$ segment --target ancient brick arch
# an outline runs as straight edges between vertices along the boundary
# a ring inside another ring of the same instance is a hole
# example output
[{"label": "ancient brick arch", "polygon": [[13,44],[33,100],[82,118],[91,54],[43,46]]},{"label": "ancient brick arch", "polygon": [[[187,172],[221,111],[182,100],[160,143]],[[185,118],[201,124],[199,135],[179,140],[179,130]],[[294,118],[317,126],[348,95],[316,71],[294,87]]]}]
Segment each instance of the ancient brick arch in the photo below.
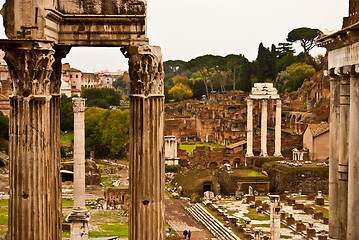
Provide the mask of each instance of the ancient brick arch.
[{"label": "ancient brick arch", "polygon": [[[164,101],[162,53],[159,47],[149,46],[147,36],[146,0],[89,0],[79,1],[61,0],[57,1],[41,0],[7,0],[2,11],[7,40],[0,40],[0,48],[5,51],[5,59],[9,66],[13,94],[11,98],[10,129],[10,189],[9,216],[9,239],[36,240],[61,239],[61,201],[59,121],[61,61],[73,46],[106,46],[121,47],[124,55],[128,58],[131,81],[130,110],[130,186],[131,204],[129,224],[129,239],[136,240],[164,239],[164,158],[163,153]],[[78,221],[83,221],[85,217],[79,214]]]}]

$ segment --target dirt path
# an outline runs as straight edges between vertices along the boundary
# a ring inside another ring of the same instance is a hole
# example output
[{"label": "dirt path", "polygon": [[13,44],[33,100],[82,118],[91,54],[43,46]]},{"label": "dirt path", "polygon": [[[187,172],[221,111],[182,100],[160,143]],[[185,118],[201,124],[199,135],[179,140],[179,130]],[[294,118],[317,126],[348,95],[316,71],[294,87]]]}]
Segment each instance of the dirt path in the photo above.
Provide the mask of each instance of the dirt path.
[{"label": "dirt path", "polygon": [[165,193],[165,217],[167,222],[173,229],[178,235],[183,237],[183,230],[190,230],[192,234],[191,240],[211,240],[213,237],[202,225],[197,223],[193,218],[186,213],[182,206],[182,202],[179,200],[171,200]]}]

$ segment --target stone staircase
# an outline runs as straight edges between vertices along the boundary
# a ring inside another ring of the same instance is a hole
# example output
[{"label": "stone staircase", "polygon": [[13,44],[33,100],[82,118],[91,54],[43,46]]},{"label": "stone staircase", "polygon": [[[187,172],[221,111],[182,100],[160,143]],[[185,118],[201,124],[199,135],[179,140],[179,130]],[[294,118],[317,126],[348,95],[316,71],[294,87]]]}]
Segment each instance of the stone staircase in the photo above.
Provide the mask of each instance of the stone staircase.
[{"label": "stone staircase", "polygon": [[239,240],[239,236],[238,238],[232,231],[227,228],[218,220],[206,210],[201,206],[202,205],[198,203],[184,209],[197,221],[203,224],[217,239],[224,240]]}]

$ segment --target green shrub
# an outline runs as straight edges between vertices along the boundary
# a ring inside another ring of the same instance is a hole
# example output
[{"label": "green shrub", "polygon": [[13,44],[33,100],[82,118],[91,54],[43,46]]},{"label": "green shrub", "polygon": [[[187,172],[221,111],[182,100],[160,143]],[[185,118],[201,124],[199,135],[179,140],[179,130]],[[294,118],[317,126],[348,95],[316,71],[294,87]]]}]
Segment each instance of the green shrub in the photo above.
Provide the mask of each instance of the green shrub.
[{"label": "green shrub", "polygon": [[165,170],[166,174],[168,172],[174,172],[176,173],[180,171],[181,167],[180,165],[175,165],[171,166],[165,166]]}]

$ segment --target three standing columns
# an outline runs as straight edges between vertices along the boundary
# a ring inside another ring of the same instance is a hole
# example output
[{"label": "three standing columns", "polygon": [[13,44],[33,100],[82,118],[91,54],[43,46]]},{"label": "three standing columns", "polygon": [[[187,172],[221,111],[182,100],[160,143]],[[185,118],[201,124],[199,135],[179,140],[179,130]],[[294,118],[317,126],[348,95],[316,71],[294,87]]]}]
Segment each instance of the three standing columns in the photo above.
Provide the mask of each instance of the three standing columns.
[{"label": "three standing columns", "polygon": [[88,240],[88,229],[89,213],[86,208],[85,203],[85,160],[85,122],[84,124],[85,116],[85,105],[86,99],[80,98],[72,98],[73,105],[74,119],[74,153],[73,157],[74,163],[74,206],[72,210],[67,219],[71,224],[71,240]]},{"label": "three standing columns", "polygon": [[335,239],[343,240],[344,239],[352,240],[359,239],[359,233],[358,229],[359,223],[359,207],[358,209],[359,193],[358,189],[359,181],[359,147],[359,127],[358,123],[359,113],[359,65],[352,65],[330,70],[331,92],[330,135],[330,149],[329,202],[329,237]]},{"label": "three standing columns", "polygon": [[[253,151],[253,99],[248,98],[247,101],[247,144],[246,157],[250,157],[254,156]],[[267,122],[268,116],[267,118],[268,111],[267,109],[268,99],[262,99],[261,125],[261,152],[260,156],[264,157],[268,157],[267,148]],[[275,141],[275,149],[274,156],[278,157],[282,156],[281,151],[281,100],[277,98],[276,102],[276,106]]]},{"label": "three standing columns", "polygon": [[[9,179],[10,183],[9,218],[8,240],[46,240],[50,239],[55,240],[61,239],[61,223],[62,217],[61,202],[60,153],[60,94],[61,79],[56,77],[61,75],[61,59],[62,55],[61,51],[55,52],[51,43],[46,41],[34,41],[18,40],[9,44],[2,42],[0,47],[4,50],[11,77],[11,82],[13,94],[10,98],[11,109],[10,118],[10,139],[9,143],[10,167]],[[60,64],[52,64],[58,60]]]},{"label": "three standing columns", "polygon": [[164,87],[163,82],[164,76],[162,58],[162,54],[159,47],[151,46],[142,46],[138,47],[128,47],[123,49],[128,52],[124,55],[129,58],[129,69],[131,81],[130,110],[130,194],[129,233],[129,240],[163,240],[165,236],[164,203],[164,175],[165,171],[164,156]]}]

